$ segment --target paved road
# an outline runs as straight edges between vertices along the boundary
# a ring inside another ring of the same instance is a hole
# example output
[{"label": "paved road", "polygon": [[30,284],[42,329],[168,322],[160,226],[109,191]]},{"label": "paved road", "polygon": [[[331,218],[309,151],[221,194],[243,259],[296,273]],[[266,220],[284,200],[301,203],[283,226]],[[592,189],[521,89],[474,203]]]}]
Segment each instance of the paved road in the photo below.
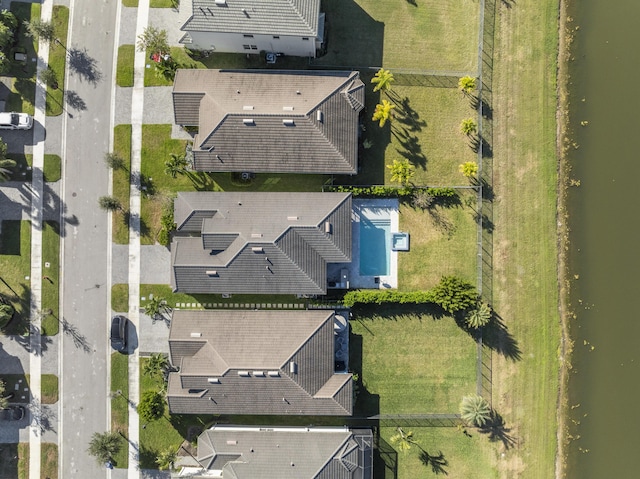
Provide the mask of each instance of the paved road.
[{"label": "paved road", "polygon": [[63,153],[65,181],[62,190],[63,207],[68,214],[75,215],[77,225],[66,225],[63,241],[63,269],[64,279],[63,302],[63,317],[71,327],[71,333],[62,334],[61,357],[63,407],[59,441],[60,445],[62,477],[82,477],[97,478],[106,476],[106,470],[85,452],[93,433],[107,430],[107,405],[108,311],[107,307],[108,281],[108,252],[111,246],[108,229],[107,214],[97,207],[97,197],[108,194],[108,172],[102,161],[103,155],[109,149],[112,70],[117,2],[105,0],[71,0],[70,36],[67,47],[69,52],[67,93],[71,92],[77,104],[84,105],[84,109],[68,110],[63,134],[66,142]]}]

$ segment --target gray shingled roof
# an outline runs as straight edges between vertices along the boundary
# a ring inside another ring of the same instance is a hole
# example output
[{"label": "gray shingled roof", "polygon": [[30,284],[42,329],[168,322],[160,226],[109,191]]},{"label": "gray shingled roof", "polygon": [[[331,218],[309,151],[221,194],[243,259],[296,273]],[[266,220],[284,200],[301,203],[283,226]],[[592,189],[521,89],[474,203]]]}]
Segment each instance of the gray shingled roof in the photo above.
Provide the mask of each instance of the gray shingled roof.
[{"label": "gray shingled roof", "polygon": [[175,414],[264,414],[287,415],[331,415],[344,416],[352,414],[352,374],[334,373],[334,311],[175,310],[172,317],[169,344],[171,363],[180,370],[170,374],[167,395],[170,411]]},{"label": "gray shingled roof", "polygon": [[358,115],[364,106],[364,86],[357,72],[335,71],[217,70],[190,69],[177,71],[173,91],[174,119],[177,124],[199,126],[199,132],[193,140],[194,168],[201,171],[228,171],[356,174],[357,170]]},{"label": "gray shingled roof", "polygon": [[239,192],[179,192],[174,204],[174,216],[178,233],[171,244],[172,266],[172,285],[175,290],[192,293],[299,294],[326,294],[327,263],[347,263],[351,261],[352,236],[351,231],[351,196],[347,193],[273,193]]},{"label": "gray shingled roof", "polygon": [[288,35],[313,38],[317,37],[320,9],[320,0],[226,0],[224,5],[218,4],[213,0],[190,0],[185,3],[181,2],[180,11],[187,10],[184,15],[190,14],[190,18],[185,21],[181,27],[182,31],[278,35]]},{"label": "gray shingled roof", "polygon": [[[332,427],[290,428],[275,428],[228,426],[215,426],[199,435],[197,458],[203,468],[210,471],[214,469],[221,471],[223,479],[252,479],[256,478],[269,479],[371,479],[373,475],[373,435],[371,429],[352,429]],[[183,473],[180,477],[209,477],[205,471],[198,473],[191,469],[196,474]]]}]

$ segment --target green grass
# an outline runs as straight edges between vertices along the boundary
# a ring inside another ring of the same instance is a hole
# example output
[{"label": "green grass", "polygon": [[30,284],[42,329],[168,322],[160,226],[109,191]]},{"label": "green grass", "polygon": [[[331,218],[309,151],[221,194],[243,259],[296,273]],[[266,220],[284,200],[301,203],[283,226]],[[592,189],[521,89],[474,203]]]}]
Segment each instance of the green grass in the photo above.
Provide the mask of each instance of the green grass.
[{"label": "green grass", "polygon": [[136,45],[128,44],[119,46],[118,51],[116,79],[117,85],[121,87],[132,87],[134,83],[134,68],[135,46]]},{"label": "green grass", "polygon": [[[119,431],[123,434],[128,435],[128,404],[127,399],[129,395],[128,382],[128,356],[116,352],[111,354],[111,431]],[[119,452],[114,458],[118,468],[128,468],[128,444],[123,441],[123,446]],[[115,392],[119,390],[121,394]]]},{"label": "green grass", "polygon": [[55,182],[61,179],[61,160],[60,156],[53,154],[44,154],[44,164],[43,171],[44,181],[49,182]]},{"label": "green grass", "polygon": [[[173,79],[167,79],[156,74],[155,62],[151,60],[149,52],[147,52],[145,57],[148,68],[145,68],[144,87],[155,86],[168,86],[173,85]],[[180,65],[180,68],[205,68],[204,64],[191,58],[187,53],[184,47],[171,47],[171,56],[174,61]]]},{"label": "green grass", "polygon": [[[201,430],[211,425],[216,416],[180,415],[170,415],[167,407],[163,416],[157,420],[151,421],[144,426],[141,422],[140,433],[140,468],[145,469],[157,469],[155,459],[159,452],[169,449],[177,450],[182,443],[187,437],[190,428],[197,427]],[[141,397],[147,391],[152,390],[159,391],[163,386],[160,381],[142,374],[147,358],[140,358],[140,393]]]},{"label": "green grass", "polygon": [[[59,223],[46,221],[44,224],[42,235],[42,293],[41,310],[43,314],[41,329],[42,335],[54,335],[58,333],[59,329],[59,291],[60,287],[59,280],[59,256],[60,246]],[[49,267],[45,266],[48,262]]]},{"label": "green grass", "polygon": [[[197,309],[195,304],[201,304],[202,309],[209,309],[208,304],[219,303],[236,304],[281,304],[285,305],[292,304],[307,304],[307,300],[299,299],[294,295],[234,295],[230,298],[224,298],[220,295],[200,295],[196,294],[192,295],[181,293],[173,293],[170,286],[166,285],[158,285],[140,284],[141,308],[145,305],[151,295],[163,298],[167,301],[167,306],[174,308],[177,303],[187,303],[194,304],[193,309]],[[111,306],[114,311],[123,312],[128,310],[128,284],[116,284],[112,286]]]},{"label": "green grass", "polygon": [[463,395],[474,392],[476,387],[476,345],[474,340],[457,326],[452,318],[435,319],[427,314],[401,313],[396,309],[377,308],[375,312],[369,308],[355,311],[355,320],[351,320],[350,357],[350,369],[358,374],[366,390],[360,393],[356,405],[357,415],[397,414],[457,413],[459,403]]},{"label": "green grass", "polygon": [[133,8],[138,7],[138,0],[122,0],[122,2],[123,6],[127,7],[131,7]]},{"label": "green grass", "polygon": [[[30,400],[30,374],[4,374],[0,377],[6,382],[6,392],[15,392],[16,396],[10,401],[17,403],[28,403]],[[41,374],[41,400],[42,404],[54,404],[59,400],[58,376],[51,374]],[[22,399],[23,394],[26,398]],[[19,385],[16,391],[16,385]]]},{"label": "green grass", "polygon": [[26,279],[30,274],[31,225],[29,221],[18,221],[6,220],[1,223],[0,244],[0,295],[14,306],[16,312],[12,320],[4,329],[5,334],[27,334],[30,314],[30,279]]},{"label": "green grass", "polygon": [[410,252],[398,252],[399,290],[428,290],[439,282],[442,276],[449,275],[458,276],[474,284],[477,278],[477,228],[474,218],[474,208],[466,205],[467,201],[475,202],[475,194],[462,189],[460,193],[461,203],[453,206],[434,206],[428,210],[416,209],[407,204],[401,204],[399,229],[410,233]]},{"label": "green grass", "polygon": [[177,0],[150,0],[149,4],[150,8],[173,8],[176,3],[178,3]]},{"label": "green grass", "polygon": [[58,401],[59,397],[58,388],[58,376],[51,374],[41,374],[41,398],[42,404],[54,404]]},{"label": "green grass", "polygon": [[[23,154],[11,153],[7,157],[17,162],[13,172],[10,177],[10,181],[32,181],[32,176],[33,154]],[[45,154],[44,158],[43,177],[45,182],[53,182],[58,181],[61,177],[61,159],[58,155],[50,154]]]},{"label": "green grass", "polygon": [[[50,116],[57,116],[63,113],[64,93],[65,68],[67,53],[67,49],[56,42],[51,42],[50,46],[48,62],[50,68],[55,72],[58,83],[58,88],[47,87],[46,110],[46,114]],[[53,5],[52,22],[54,26],[56,38],[58,38],[63,45],[67,46],[67,39],[69,15],[69,10],[66,6],[58,5]]]},{"label": "green grass", "polygon": [[58,475],[58,448],[57,444],[51,443],[41,443],[41,479],[57,479]]},{"label": "green grass", "polygon": [[[0,478],[13,479],[28,479],[29,457],[29,442],[22,442],[20,443],[0,444]],[[51,479],[55,479],[56,476],[52,476]]]},{"label": "green grass", "polygon": [[416,2],[403,0],[381,2],[376,0],[324,0],[323,11],[327,13],[328,29],[327,54],[315,60],[313,64],[348,67],[383,67],[394,69],[453,71],[475,71],[477,62],[477,47],[479,15],[479,2],[472,0],[463,0],[455,2],[443,2],[436,0],[420,0]]},{"label": "green grass", "polygon": [[[131,133],[132,129],[130,124],[116,125],[114,131],[114,152],[118,154],[125,162],[125,168],[113,171],[113,188],[112,195],[120,201],[124,209],[128,211],[130,200],[130,175],[131,153]],[[128,216],[121,211],[117,211],[112,214],[113,241],[118,244],[128,244],[129,238]]]}]

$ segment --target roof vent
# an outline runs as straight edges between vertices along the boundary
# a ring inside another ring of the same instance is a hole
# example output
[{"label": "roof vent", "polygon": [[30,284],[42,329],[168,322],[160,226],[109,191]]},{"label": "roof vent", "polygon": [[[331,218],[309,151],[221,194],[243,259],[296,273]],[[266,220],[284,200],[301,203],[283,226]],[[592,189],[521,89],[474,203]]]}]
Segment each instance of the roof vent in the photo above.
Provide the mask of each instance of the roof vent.
[{"label": "roof vent", "polygon": [[331,234],[332,230],[332,225],[329,221],[325,221],[324,226],[324,230],[326,234]]},{"label": "roof vent", "polygon": [[301,93],[300,89],[299,91],[298,89],[296,92],[297,95],[300,95]]},{"label": "roof vent", "polygon": [[218,274],[216,270],[210,270],[205,273],[210,277],[218,277]]},{"label": "roof vent", "polygon": [[289,221],[296,221],[300,218],[297,216],[288,216],[287,219]]},{"label": "roof vent", "polygon": [[288,126],[295,126],[295,123],[293,119],[283,119],[283,125]]},{"label": "roof vent", "polygon": [[268,371],[267,374],[270,377],[279,377],[280,375],[279,371],[275,370],[271,371]]},{"label": "roof vent", "polygon": [[257,253],[263,253],[264,251],[262,247],[252,247],[252,252]]},{"label": "roof vent", "polygon": [[241,9],[244,14],[247,18],[250,18],[248,13],[246,9],[244,8]]},{"label": "roof vent", "polygon": [[215,4],[219,6],[225,6],[226,4],[226,0],[215,0]]},{"label": "roof vent", "polygon": [[291,374],[293,374],[297,373],[297,363],[293,361],[292,360],[289,364],[289,370]]},{"label": "roof vent", "polygon": [[215,378],[211,377],[207,379],[208,383],[213,384],[219,384],[220,382],[219,378]]},{"label": "roof vent", "polygon": [[250,377],[250,375],[249,371],[238,371],[238,376],[243,377]]},{"label": "roof vent", "polygon": [[260,233],[252,233],[251,236],[253,238],[261,238],[263,235]]},{"label": "roof vent", "polygon": [[193,338],[198,338],[202,337],[202,333],[197,332],[193,332],[189,335]]},{"label": "roof vent", "polygon": [[254,119],[243,119],[243,123],[246,125],[250,126],[255,125]]},{"label": "roof vent", "polygon": [[226,443],[228,445],[237,445],[238,443],[238,441],[236,440],[227,440]]},{"label": "roof vent", "polygon": [[264,371],[253,371],[253,376],[256,377],[265,377],[265,375]]},{"label": "roof vent", "polygon": [[292,106],[283,106],[283,111],[294,111],[294,107]]},{"label": "roof vent", "polygon": [[317,110],[316,114],[316,118],[318,122],[322,123],[323,121],[323,112],[321,110]]},{"label": "roof vent", "polygon": [[245,105],[244,107],[243,105],[243,110],[246,111],[250,111],[254,110],[254,106]]}]

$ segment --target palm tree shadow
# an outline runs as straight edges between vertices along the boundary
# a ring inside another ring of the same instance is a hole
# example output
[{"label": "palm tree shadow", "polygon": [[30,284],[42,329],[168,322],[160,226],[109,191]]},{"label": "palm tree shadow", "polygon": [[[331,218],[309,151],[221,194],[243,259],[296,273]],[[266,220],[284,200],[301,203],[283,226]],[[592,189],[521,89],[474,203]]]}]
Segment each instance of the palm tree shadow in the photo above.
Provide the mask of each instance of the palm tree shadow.
[{"label": "palm tree shadow", "polygon": [[98,68],[96,59],[88,55],[86,48],[82,49],[74,48],[68,49],[68,61],[70,70],[78,74],[81,78],[94,85],[96,85],[102,78],[102,73]]},{"label": "palm tree shadow", "polygon": [[426,467],[430,466],[433,473],[437,475],[441,474],[448,475],[446,468],[448,466],[448,462],[440,450],[437,455],[431,455],[426,451],[421,448],[420,456],[420,460]]},{"label": "palm tree shadow", "polygon": [[487,434],[490,441],[495,442],[500,441],[507,450],[513,447],[517,442],[516,438],[508,433],[512,430],[506,427],[505,421],[500,414],[493,410],[492,409],[490,420],[482,427],[478,429],[482,434]]},{"label": "palm tree shadow", "polygon": [[418,137],[410,133],[405,127],[397,128],[392,124],[391,129],[392,134],[396,137],[403,149],[396,148],[396,151],[414,165],[419,166],[426,171],[427,159],[423,152]]},{"label": "palm tree shadow", "polygon": [[517,361],[521,359],[522,353],[517,342],[507,328],[499,315],[494,310],[494,315],[491,321],[483,328],[482,335],[483,344],[494,351],[513,361]]}]

